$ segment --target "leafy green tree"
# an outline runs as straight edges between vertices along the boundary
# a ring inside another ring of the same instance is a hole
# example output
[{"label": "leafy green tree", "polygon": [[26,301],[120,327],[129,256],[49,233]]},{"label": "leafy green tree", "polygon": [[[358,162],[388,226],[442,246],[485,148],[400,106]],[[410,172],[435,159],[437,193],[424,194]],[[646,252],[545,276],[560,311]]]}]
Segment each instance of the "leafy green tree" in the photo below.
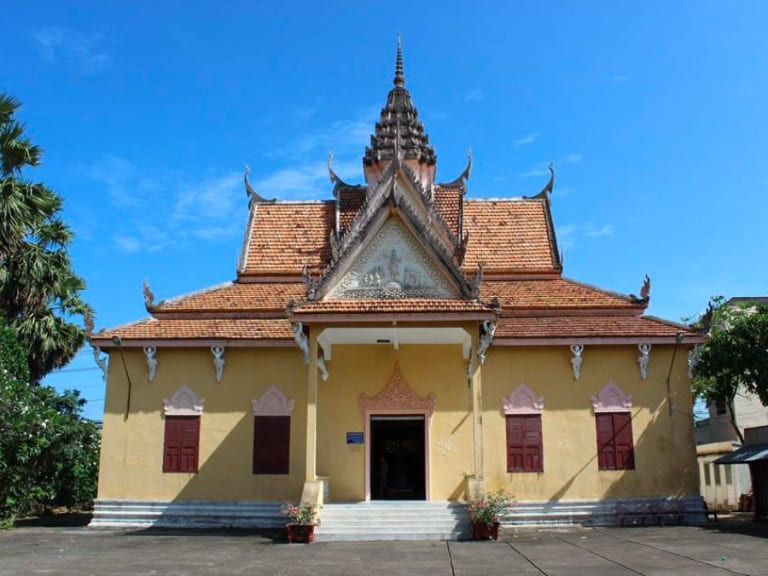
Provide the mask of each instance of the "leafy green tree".
[{"label": "leafy green tree", "polygon": [[50,386],[30,386],[26,351],[11,328],[0,325],[0,445],[0,525],[11,523],[16,516],[37,513],[47,506],[56,505],[81,508],[87,506],[95,498],[100,436],[96,424],[82,419],[81,413],[84,402],[76,392],[68,391],[60,395]]},{"label": "leafy green tree", "polygon": [[742,435],[735,418],[734,401],[737,394],[745,392],[755,394],[764,406],[768,406],[768,306],[757,303],[728,304],[714,298],[703,321],[709,326],[709,339],[696,352],[695,357],[693,386],[696,393],[709,401],[725,403],[728,407],[732,425],[742,440]]},{"label": "leafy green tree", "polygon": [[67,250],[73,238],[72,232],[61,218],[62,198],[42,183],[33,183],[23,177],[23,170],[39,165],[43,151],[24,136],[24,126],[14,116],[21,103],[14,98],[0,93],[0,315],[17,333],[27,351],[31,381],[37,383],[49,372],[66,364],[84,343],[85,335],[77,320],[90,309],[80,296],[85,287],[84,281],[73,272]]}]

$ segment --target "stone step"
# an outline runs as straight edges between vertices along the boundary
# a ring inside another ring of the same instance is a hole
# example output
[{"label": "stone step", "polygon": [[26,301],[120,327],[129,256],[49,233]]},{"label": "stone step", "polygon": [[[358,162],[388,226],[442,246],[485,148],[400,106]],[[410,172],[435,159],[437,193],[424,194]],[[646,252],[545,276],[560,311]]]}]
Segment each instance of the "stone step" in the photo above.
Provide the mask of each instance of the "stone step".
[{"label": "stone step", "polygon": [[415,540],[453,540],[465,538],[471,533],[465,506],[460,504],[445,502],[398,501],[392,502],[334,503],[325,505],[320,516],[321,522],[315,532],[317,541],[332,541]]}]

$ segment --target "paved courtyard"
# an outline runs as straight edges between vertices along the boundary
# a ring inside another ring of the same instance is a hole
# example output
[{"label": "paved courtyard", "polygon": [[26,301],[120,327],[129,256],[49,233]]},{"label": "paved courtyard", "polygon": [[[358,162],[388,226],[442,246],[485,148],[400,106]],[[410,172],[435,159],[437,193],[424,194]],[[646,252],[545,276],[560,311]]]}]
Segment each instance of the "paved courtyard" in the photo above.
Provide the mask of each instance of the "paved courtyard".
[{"label": "paved courtyard", "polygon": [[0,533],[0,574],[4,576],[45,574],[68,575],[110,574],[115,575],[327,575],[425,574],[448,575],[572,575],[587,576],[616,575],[768,575],[768,528],[745,524],[698,527],[659,527],[598,529],[572,528],[553,530],[506,530],[499,542],[415,542],[317,543],[310,545],[290,545],[268,535],[240,532],[113,531],[73,527],[26,527]]}]

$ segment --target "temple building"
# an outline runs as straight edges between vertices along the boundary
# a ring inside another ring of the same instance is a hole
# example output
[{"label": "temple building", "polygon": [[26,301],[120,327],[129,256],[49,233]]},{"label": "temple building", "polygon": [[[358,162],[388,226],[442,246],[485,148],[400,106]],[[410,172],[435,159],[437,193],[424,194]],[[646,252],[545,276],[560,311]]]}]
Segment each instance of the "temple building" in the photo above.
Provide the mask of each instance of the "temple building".
[{"label": "temple building", "polygon": [[[268,200],[269,190],[254,191],[246,179],[250,213],[235,281],[157,303],[147,285],[144,291],[148,319],[92,334],[90,340],[107,381],[100,474],[94,525],[266,526],[280,524],[279,506],[287,500],[321,503],[322,532],[344,536],[344,518],[394,501],[411,518],[439,508],[459,518],[460,502],[500,487],[513,492],[518,503],[504,519],[509,523],[580,522],[610,524],[674,516],[689,522],[701,517],[687,352],[702,338],[684,326],[643,314],[651,297],[648,277],[636,297],[605,290],[565,278],[551,213],[554,173],[541,191],[522,198],[482,199],[467,194],[472,158],[463,173],[445,184],[436,180],[437,157],[406,86],[399,46],[393,84],[362,160],[364,185],[345,184],[329,166],[333,200],[287,202]],[[454,537],[460,532],[438,530],[423,537]]]}]

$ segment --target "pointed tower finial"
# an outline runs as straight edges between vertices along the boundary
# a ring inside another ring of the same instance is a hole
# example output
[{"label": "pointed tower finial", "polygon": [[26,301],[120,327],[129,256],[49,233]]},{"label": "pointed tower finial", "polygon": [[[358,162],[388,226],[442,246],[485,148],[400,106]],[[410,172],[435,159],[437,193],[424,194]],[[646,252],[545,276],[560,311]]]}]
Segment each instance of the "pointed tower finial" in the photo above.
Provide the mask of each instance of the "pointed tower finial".
[{"label": "pointed tower finial", "polygon": [[402,47],[401,36],[402,35],[398,34],[398,41],[396,63],[396,68],[395,72],[394,85],[398,87],[403,87],[405,83],[403,68]]}]

